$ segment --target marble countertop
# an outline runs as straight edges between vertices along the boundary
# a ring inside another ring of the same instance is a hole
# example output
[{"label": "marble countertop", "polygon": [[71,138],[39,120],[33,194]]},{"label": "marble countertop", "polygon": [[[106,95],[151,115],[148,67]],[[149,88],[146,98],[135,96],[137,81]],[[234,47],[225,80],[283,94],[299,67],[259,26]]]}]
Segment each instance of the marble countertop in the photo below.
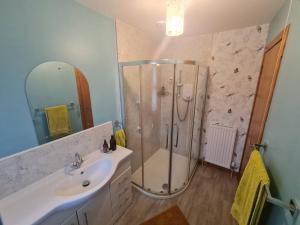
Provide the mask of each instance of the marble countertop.
[{"label": "marble countertop", "polygon": [[59,196],[55,194],[57,187],[57,181],[64,179],[66,176],[65,167],[52,174],[44,178],[5,198],[0,201],[0,213],[3,225],[30,225],[38,223],[49,215],[55,210],[72,206],[73,205],[79,204],[86,200],[93,194],[104,186],[111,178],[114,174],[119,163],[130,155],[132,151],[118,146],[117,150],[109,154],[102,153],[98,150],[84,157],[85,159],[83,166],[92,164],[101,159],[111,159],[112,163],[112,169],[106,178],[98,185],[88,191],[76,196]]}]

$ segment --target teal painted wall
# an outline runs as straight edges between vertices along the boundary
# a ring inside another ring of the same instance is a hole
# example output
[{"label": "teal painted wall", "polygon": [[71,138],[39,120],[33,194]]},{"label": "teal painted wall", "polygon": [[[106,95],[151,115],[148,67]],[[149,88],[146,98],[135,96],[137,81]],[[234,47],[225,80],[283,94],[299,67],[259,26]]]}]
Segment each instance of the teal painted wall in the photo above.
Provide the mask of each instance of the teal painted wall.
[{"label": "teal painted wall", "polygon": [[26,93],[30,107],[31,112],[39,144],[42,144],[51,141],[49,134],[47,121],[45,113],[36,113],[35,109],[44,109],[48,107],[60,105],[68,105],[71,103],[75,103],[73,108],[68,107],[69,116],[72,132],[75,133],[82,130],[82,123],[79,100],[77,90],[77,86],[75,74],[75,69],[72,65],[61,62],[52,61],[52,62],[43,63],[35,68],[33,70],[26,79]]},{"label": "teal painted wall", "polygon": [[[291,9],[288,21],[291,25],[289,36],[278,79],[275,90],[271,107],[264,134],[263,140],[268,146],[265,158],[272,180],[272,191],[274,195],[288,202],[290,198],[295,198],[300,205],[300,180],[299,176],[300,168],[300,106],[299,98],[300,94],[300,47],[299,43],[300,37],[300,0],[294,0]],[[264,214],[264,224],[271,225],[282,225],[295,224],[300,225],[300,216],[294,221],[288,211],[275,207],[270,207]],[[282,9],[280,17],[276,17],[271,24],[271,33],[277,33],[284,28],[284,22],[278,19],[285,20],[284,15],[288,16],[286,9]]]},{"label": "teal painted wall", "polygon": [[285,0],[280,10],[273,19],[271,23],[270,22],[269,32],[267,40],[267,42],[269,42],[275,38],[284,28],[286,24],[287,21],[290,8],[290,4],[291,0]]},{"label": "teal painted wall", "polygon": [[1,0],[0,15],[0,90],[0,158],[37,145],[37,140],[25,93],[25,83],[26,77],[34,67],[47,61],[62,61],[76,66],[85,74],[90,86],[94,123],[98,124],[119,118],[119,99],[117,87],[117,78],[118,70],[115,25],[112,19],[102,16],[84,7],[72,0]]}]

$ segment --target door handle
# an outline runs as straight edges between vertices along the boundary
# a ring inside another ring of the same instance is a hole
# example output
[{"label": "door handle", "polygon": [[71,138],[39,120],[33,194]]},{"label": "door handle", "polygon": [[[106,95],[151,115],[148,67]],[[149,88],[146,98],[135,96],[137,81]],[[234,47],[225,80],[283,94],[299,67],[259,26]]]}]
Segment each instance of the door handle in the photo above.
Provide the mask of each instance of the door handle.
[{"label": "door handle", "polygon": [[179,133],[179,127],[177,123],[175,123],[174,125],[176,128],[176,132],[177,130],[176,135],[176,141],[174,147],[176,147],[177,149],[178,145]]},{"label": "door handle", "polygon": [[139,126],[137,126],[136,131],[137,129],[138,133],[141,133],[142,128]]},{"label": "door handle", "polygon": [[166,124],[166,143],[165,148],[168,149],[168,145],[169,139],[168,141],[169,137],[169,126],[170,125]]}]

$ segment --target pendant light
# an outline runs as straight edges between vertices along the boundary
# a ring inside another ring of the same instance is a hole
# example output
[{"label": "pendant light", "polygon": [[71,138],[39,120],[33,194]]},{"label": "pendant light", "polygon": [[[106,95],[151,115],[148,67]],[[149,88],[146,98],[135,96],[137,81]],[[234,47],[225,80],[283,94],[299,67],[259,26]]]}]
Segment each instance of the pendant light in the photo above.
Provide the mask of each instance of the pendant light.
[{"label": "pendant light", "polygon": [[178,36],[182,34],[183,34],[184,26],[184,0],[165,0],[167,1],[166,14],[166,35],[169,36]]}]

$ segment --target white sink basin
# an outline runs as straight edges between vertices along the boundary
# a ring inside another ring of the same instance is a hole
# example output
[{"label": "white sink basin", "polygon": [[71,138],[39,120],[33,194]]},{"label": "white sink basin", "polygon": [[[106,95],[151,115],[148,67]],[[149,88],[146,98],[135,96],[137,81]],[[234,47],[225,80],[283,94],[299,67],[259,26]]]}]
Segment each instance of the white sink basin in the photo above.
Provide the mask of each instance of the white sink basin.
[{"label": "white sink basin", "polygon": [[57,186],[55,193],[58,196],[73,196],[80,195],[84,193],[89,191],[102,183],[112,172],[113,168],[113,164],[111,159],[101,159],[96,161],[89,165],[86,165],[83,163],[82,167],[73,171],[65,176],[65,177]]},{"label": "white sink basin", "polygon": [[[67,172],[65,167],[48,176],[1,200],[0,201],[0,213],[3,224],[8,225],[25,225],[40,224],[40,222],[54,211],[59,209],[62,210],[82,203],[108,183],[114,174],[120,162],[132,153],[130,150],[118,146],[118,149],[110,154],[105,154],[97,150],[86,156],[81,168]],[[85,187],[81,184],[86,180],[87,180],[91,183]]]}]

